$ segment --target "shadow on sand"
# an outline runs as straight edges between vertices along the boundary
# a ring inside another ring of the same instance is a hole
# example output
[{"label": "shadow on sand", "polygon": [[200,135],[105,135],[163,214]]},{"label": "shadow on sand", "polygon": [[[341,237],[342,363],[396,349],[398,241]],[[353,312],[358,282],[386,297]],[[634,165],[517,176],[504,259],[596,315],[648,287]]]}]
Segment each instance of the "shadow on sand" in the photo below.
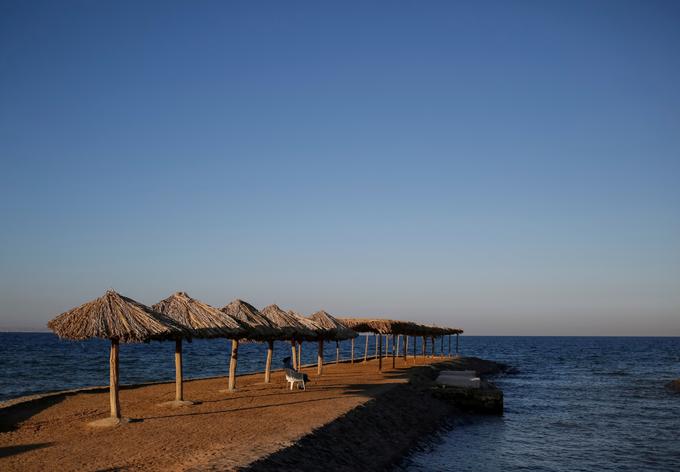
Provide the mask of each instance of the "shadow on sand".
[{"label": "shadow on sand", "polygon": [[27,401],[3,408],[0,412],[0,432],[7,432],[16,429],[20,423],[28,419],[46,409],[62,401],[66,395],[52,395],[33,400]]},{"label": "shadow on sand", "polygon": [[0,458],[7,457],[29,451],[46,447],[50,446],[54,443],[38,443],[34,444],[19,445],[13,446],[0,447]]},{"label": "shadow on sand", "polygon": [[322,468],[326,470],[384,470],[397,461],[423,436],[438,428],[443,420],[454,411],[451,406],[432,397],[425,387],[436,374],[430,367],[418,367],[414,369],[398,369],[385,373],[387,377],[404,379],[405,383],[379,385],[371,384],[350,385],[350,392],[359,393],[373,397],[370,401],[305,436],[291,446],[280,450],[245,467],[243,471],[316,470]]}]

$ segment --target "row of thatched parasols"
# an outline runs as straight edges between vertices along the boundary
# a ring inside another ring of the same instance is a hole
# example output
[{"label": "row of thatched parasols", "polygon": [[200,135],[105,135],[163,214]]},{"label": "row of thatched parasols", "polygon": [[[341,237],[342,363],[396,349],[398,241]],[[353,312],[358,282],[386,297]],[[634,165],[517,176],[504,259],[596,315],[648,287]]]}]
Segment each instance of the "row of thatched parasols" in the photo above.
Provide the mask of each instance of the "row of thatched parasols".
[{"label": "row of thatched parasols", "polygon": [[[409,321],[382,319],[352,318],[341,318],[337,320],[349,328],[357,332],[374,333],[376,337],[376,350],[378,362],[378,369],[382,370],[382,348],[383,336],[385,340],[385,349],[387,350],[390,335],[392,339],[392,367],[395,368],[396,357],[399,357],[400,340],[404,340],[402,354],[405,359],[408,354],[408,346],[409,337],[413,337],[413,357],[416,358],[416,337],[422,337],[422,355],[426,356],[427,340],[431,339],[431,355],[435,356],[435,339],[440,337],[441,343],[440,353],[444,353],[444,339],[448,336],[448,354],[451,354],[451,336],[456,335],[456,355],[459,351],[459,335],[463,333],[463,329],[455,328],[450,328],[419,324]],[[368,356],[368,338],[366,338],[364,361]],[[352,357],[354,353],[354,339],[352,339]]]},{"label": "row of thatched parasols", "polygon": [[[96,338],[109,339],[111,343],[110,356],[110,394],[111,416],[92,424],[99,426],[115,425],[122,421],[119,400],[118,361],[119,343],[146,342],[153,340],[175,340],[176,391],[175,400],[167,403],[174,407],[193,403],[183,397],[182,340],[196,338],[226,338],[231,340],[231,356],[227,391],[235,391],[239,341],[266,342],[268,346],[264,382],[270,382],[274,340],[291,340],[291,357],[294,368],[300,369],[301,350],[303,341],[318,341],[317,374],[321,375],[323,371],[323,341],[336,341],[336,361],[339,356],[338,341],[352,339],[352,346],[358,331],[378,332],[375,324],[382,320],[361,320],[364,324],[355,324],[352,330],[352,320],[340,321],[323,310],[306,317],[292,311],[287,312],[273,304],[260,311],[248,303],[238,299],[219,309],[192,298],[186,292],[178,292],[150,307],[110,290],[102,296],[61,314],[48,323],[48,327],[62,338],[77,340]],[[444,329],[409,323],[412,333],[427,331],[427,335],[435,335],[435,331]],[[385,326],[381,326],[379,332],[383,332]]]}]

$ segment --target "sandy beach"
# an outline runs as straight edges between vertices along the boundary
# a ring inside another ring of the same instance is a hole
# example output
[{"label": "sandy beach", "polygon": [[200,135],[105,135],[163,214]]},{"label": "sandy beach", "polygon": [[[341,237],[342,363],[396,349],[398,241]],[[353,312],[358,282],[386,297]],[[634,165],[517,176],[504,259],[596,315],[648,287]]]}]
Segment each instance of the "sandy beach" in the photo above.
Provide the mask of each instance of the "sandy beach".
[{"label": "sandy beach", "polygon": [[[0,417],[0,469],[4,471],[21,470],[236,470],[248,467],[252,470],[276,470],[277,464],[310,462],[306,468],[324,467],[314,461],[316,455],[326,453],[326,464],[333,460],[335,468],[353,468],[361,465],[364,460],[388,464],[409,447],[417,435],[432,427],[450,411],[450,407],[432,398],[424,389],[432,375],[430,364],[442,363],[443,359],[419,358],[417,363],[398,359],[396,369],[391,369],[391,359],[386,360],[382,374],[377,371],[376,360],[366,363],[327,365],[323,377],[317,377],[315,367],[305,368],[311,379],[307,391],[287,390],[282,371],[273,372],[271,384],[264,384],[262,374],[238,376],[238,392],[229,394],[219,391],[226,387],[225,377],[185,382],[185,398],[198,402],[193,406],[171,409],[158,404],[173,399],[175,385],[167,383],[121,389],[122,415],[131,419],[130,423],[111,429],[98,429],[87,426],[88,422],[108,416],[108,393],[104,391],[59,395],[5,408]],[[343,451],[352,441],[374,441],[370,457],[362,457],[361,450]],[[311,443],[320,450],[295,453],[293,445],[301,441]],[[383,445],[376,431],[385,431]],[[341,433],[332,432],[334,427],[349,429]],[[338,440],[330,449],[325,442]],[[408,407],[412,410],[405,414],[403,407]]]}]

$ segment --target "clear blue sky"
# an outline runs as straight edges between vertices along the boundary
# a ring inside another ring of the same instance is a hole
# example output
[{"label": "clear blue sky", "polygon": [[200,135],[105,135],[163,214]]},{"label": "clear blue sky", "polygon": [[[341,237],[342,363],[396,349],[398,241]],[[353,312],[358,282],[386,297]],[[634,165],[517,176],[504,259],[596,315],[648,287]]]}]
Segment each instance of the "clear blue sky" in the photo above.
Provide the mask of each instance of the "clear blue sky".
[{"label": "clear blue sky", "polygon": [[239,296],[260,307],[273,302],[307,313],[322,308],[340,315],[387,316],[461,326],[472,334],[680,334],[680,3],[647,1],[386,2],[0,2],[0,329],[43,329],[48,319],[111,288],[149,304],[179,289],[218,307]]}]

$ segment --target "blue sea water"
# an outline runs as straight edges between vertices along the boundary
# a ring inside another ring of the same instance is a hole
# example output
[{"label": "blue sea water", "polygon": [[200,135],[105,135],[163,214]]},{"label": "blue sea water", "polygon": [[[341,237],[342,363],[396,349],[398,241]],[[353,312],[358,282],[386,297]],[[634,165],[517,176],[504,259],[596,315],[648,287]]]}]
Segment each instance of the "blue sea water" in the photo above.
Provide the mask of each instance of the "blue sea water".
[{"label": "blue sea water", "polygon": [[[496,383],[505,392],[505,414],[501,417],[472,416],[454,419],[434,437],[427,439],[395,469],[400,472],[427,471],[680,471],[680,395],[666,390],[664,384],[680,375],[680,338],[540,337],[479,337],[463,336],[461,353],[508,363],[520,372],[497,377]],[[107,385],[109,342],[100,340],[81,342],[64,341],[49,333],[0,333],[0,400],[35,393],[87,386]],[[121,344],[120,373],[122,384],[174,379],[174,342],[153,342],[146,344]],[[228,371],[229,340],[197,340],[184,344],[184,371],[187,378],[226,375]],[[265,346],[253,343],[240,346],[238,374],[263,370]],[[280,342],[275,345],[274,365],[278,366],[291,351],[289,343]],[[316,362],[316,344],[306,342],[303,346],[303,363]],[[335,343],[325,343],[325,357],[329,362],[335,359]],[[342,358],[349,358],[350,342],[340,344]],[[364,339],[356,341],[356,357],[363,357]],[[369,354],[375,352],[374,337],[370,336]]]},{"label": "blue sea water", "polygon": [[[83,387],[109,385],[109,368],[108,364],[110,341],[97,339],[74,342],[60,339],[52,333],[18,333],[0,332],[0,401],[31,394]],[[174,342],[175,341],[120,344],[119,371],[121,385],[158,381],[174,381]],[[228,375],[231,341],[224,339],[196,339],[191,342],[183,342],[183,371],[185,379]],[[237,375],[265,370],[266,344],[244,342],[239,345]],[[284,357],[291,356],[291,342],[275,342],[272,368],[281,368]],[[302,345],[302,364],[317,363],[317,344],[309,342]],[[335,342],[325,342],[324,347],[324,358],[326,362],[334,362],[336,354]],[[349,359],[351,346],[349,341],[339,343],[341,359]],[[363,355],[364,337],[355,342],[356,356]],[[370,352],[375,352],[375,339],[370,335]]]},{"label": "blue sea water", "polygon": [[501,417],[470,416],[453,421],[436,436],[425,441],[397,467],[396,471],[588,471],[680,471],[680,394],[667,391],[663,384],[680,376],[680,338],[546,337],[465,337],[464,354],[505,362],[519,369],[518,373],[498,377],[496,383],[505,393],[505,414]]}]

